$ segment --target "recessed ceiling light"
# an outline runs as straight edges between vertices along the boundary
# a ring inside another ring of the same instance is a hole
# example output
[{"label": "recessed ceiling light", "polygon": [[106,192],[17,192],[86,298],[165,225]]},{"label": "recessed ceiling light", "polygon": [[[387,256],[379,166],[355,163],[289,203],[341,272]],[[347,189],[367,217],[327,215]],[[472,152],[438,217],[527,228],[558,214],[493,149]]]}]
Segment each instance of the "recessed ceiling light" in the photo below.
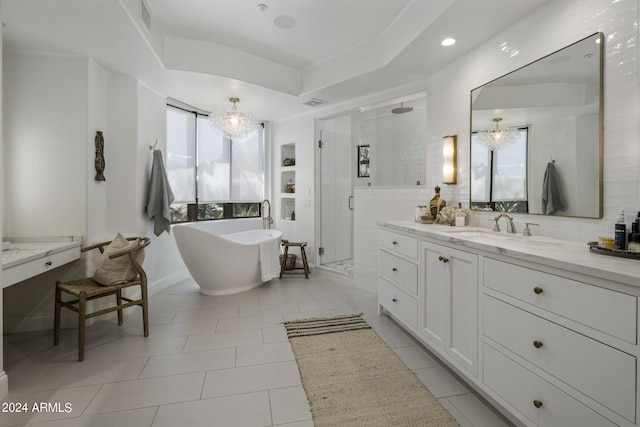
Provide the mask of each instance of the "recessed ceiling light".
[{"label": "recessed ceiling light", "polygon": [[287,16],[279,16],[275,18],[273,22],[275,26],[281,29],[290,29],[296,26],[296,22],[293,17]]},{"label": "recessed ceiling light", "polygon": [[456,40],[452,38],[447,38],[443,40],[442,39],[441,45],[447,47],[445,46],[450,46],[454,44],[455,44]]}]

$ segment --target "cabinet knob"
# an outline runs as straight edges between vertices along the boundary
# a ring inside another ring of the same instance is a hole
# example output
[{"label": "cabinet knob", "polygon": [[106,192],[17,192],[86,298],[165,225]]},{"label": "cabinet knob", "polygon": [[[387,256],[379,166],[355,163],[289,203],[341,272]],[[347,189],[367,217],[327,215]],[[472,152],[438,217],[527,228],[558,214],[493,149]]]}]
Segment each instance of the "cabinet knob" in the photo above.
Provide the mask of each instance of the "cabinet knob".
[{"label": "cabinet knob", "polygon": [[439,261],[441,261],[445,263],[449,262],[449,259],[445,257],[441,256],[438,257]]},{"label": "cabinet knob", "polygon": [[533,343],[534,347],[538,349],[542,347],[543,345],[544,344],[540,341],[536,340]]},{"label": "cabinet knob", "polygon": [[534,399],[533,404],[536,408],[541,408],[543,405],[541,401],[539,400],[535,400]]},{"label": "cabinet knob", "polygon": [[393,272],[397,272],[399,270],[395,267],[393,267],[392,270]]},{"label": "cabinet knob", "polygon": [[48,261],[44,264],[48,267],[52,265],[52,262],[50,261]]},{"label": "cabinet knob", "polygon": [[392,244],[393,245],[395,246],[399,244],[398,243],[397,241],[393,241]]},{"label": "cabinet knob", "polygon": [[543,289],[539,287],[534,287],[534,293],[539,295],[539,294],[543,293]]},{"label": "cabinet knob", "polygon": [[393,298],[392,301],[392,302],[397,303],[398,302],[397,298]]}]

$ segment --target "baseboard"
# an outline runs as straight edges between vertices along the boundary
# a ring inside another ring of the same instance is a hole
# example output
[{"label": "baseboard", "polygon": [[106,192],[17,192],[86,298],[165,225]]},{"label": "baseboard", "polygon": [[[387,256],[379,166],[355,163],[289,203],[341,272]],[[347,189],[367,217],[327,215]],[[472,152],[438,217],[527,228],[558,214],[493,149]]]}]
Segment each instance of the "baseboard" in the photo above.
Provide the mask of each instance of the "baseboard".
[{"label": "baseboard", "polygon": [[[49,330],[53,330],[54,317],[53,313],[43,313],[43,314],[24,316],[5,316],[3,320],[4,332],[5,334],[25,332]],[[68,316],[63,316],[62,322],[63,328],[67,322],[63,320]]]},{"label": "baseboard", "polygon": [[160,292],[170,286],[185,280],[186,280],[192,277],[191,276],[187,269],[173,274],[153,283],[148,285],[149,295],[150,296],[154,295]]},{"label": "baseboard", "polygon": [[322,267],[323,266],[319,266],[315,268],[315,272],[316,276],[346,282],[352,285],[354,284],[354,280],[353,276],[346,273]]}]

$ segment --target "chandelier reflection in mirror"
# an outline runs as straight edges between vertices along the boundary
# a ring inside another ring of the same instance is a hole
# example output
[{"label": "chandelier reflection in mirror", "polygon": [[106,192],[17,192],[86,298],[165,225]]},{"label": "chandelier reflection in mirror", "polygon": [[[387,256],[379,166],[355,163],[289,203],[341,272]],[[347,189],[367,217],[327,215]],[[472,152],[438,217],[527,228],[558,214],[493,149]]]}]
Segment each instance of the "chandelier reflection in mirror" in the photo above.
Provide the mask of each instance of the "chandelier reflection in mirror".
[{"label": "chandelier reflection in mirror", "polygon": [[519,138],[520,134],[519,129],[509,128],[500,128],[499,123],[503,119],[498,117],[493,119],[495,123],[495,128],[487,130],[481,131],[478,134],[478,141],[486,145],[492,150],[496,150],[513,143]]},{"label": "chandelier reflection in mirror", "polygon": [[212,113],[210,116],[210,124],[216,129],[220,130],[228,137],[232,139],[243,139],[252,135],[257,130],[261,123],[250,113],[239,111],[236,105],[239,101],[239,98],[232,97],[228,100],[233,103],[232,109],[218,113]]}]

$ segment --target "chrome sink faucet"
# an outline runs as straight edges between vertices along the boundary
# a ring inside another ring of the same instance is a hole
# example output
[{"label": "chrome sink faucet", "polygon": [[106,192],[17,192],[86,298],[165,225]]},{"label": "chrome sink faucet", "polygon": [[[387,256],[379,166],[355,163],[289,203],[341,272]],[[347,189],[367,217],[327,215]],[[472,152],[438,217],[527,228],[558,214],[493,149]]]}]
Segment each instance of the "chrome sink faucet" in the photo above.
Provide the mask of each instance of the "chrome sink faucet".
[{"label": "chrome sink faucet", "polygon": [[493,230],[493,231],[500,232],[499,221],[500,218],[506,218],[507,225],[507,229],[506,232],[512,234],[516,233],[515,224],[514,226],[513,220],[510,216],[505,213],[501,213],[495,217],[495,226]]},{"label": "chrome sink faucet", "polygon": [[[268,199],[264,199],[262,203],[262,211],[263,229],[270,229],[272,224],[273,224],[273,220],[271,216],[271,205],[269,200]],[[267,210],[264,209],[265,203],[267,206]],[[267,215],[265,218],[265,211]]]}]

